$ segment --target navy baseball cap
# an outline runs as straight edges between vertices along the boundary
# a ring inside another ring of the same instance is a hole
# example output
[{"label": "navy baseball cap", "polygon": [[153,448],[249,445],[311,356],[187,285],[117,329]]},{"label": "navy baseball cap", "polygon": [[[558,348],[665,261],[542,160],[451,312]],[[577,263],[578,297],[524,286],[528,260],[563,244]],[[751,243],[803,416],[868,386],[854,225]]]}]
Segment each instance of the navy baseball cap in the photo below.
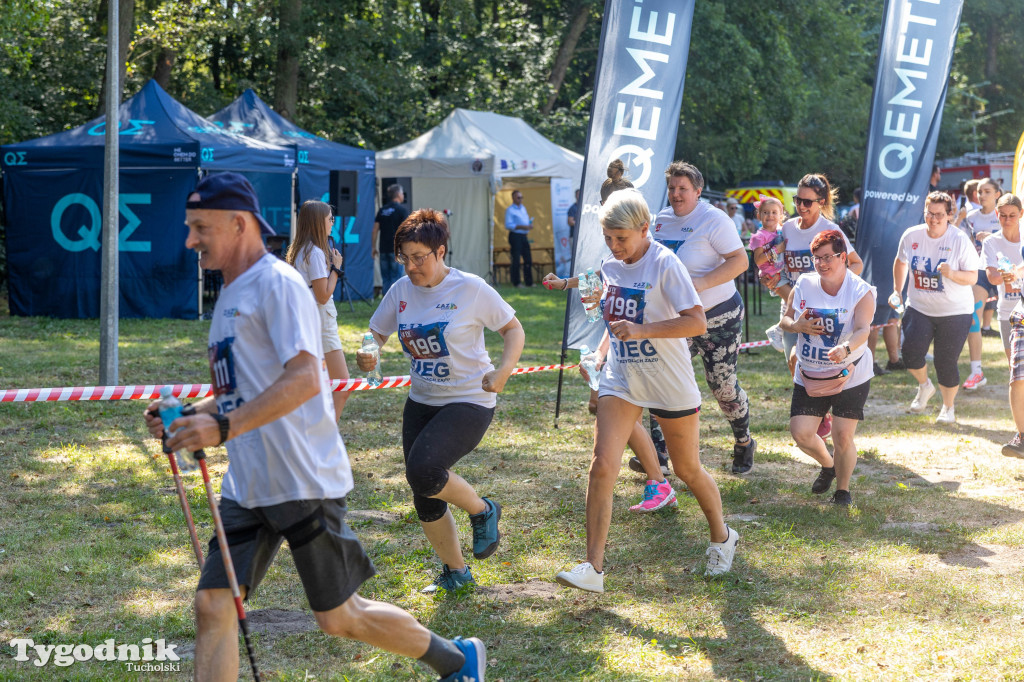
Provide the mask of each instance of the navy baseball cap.
[{"label": "navy baseball cap", "polygon": [[264,236],[275,236],[276,232],[263,217],[260,211],[258,199],[250,182],[241,174],[228,172],[207,175],[201,179],[192,193],[190,193],[186,205],[186,209],[200,209],[250,211],[256,219]]}]

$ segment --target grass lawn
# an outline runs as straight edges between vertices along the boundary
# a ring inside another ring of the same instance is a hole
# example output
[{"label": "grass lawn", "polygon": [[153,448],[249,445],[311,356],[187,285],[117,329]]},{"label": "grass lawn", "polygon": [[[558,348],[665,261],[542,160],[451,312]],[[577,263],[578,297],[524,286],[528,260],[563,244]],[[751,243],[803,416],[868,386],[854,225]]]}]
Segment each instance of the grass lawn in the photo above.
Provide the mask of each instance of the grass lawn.
[{"label": "grass lawn", "polygon": [[[488,644],[488,680],[995,680],[1023,680],[1024,462],[1003,458],[998,448],[1014,431],[1006,401],[1007,366],[998,339],[984,339],[988,386],[957,400],[958,427],[937,427],[930,415],[908,415],[914,381],[904,372],[875,379],[857,441],[861,456],[852,482],[853,509],[836,510],[808,492],[818,467],[795,448],[787,430],[791,383],[781,355],[768,347],[741,358],[741,380],[751,399],[752,429],[760,447],[753,471],[743,478],[730,474],[732,435],[706,388],[701,431],[702,460],[720,485],[727,518],[742,536],[733,572],[724,580],[703,579],[707,526],[692,497],[681,493],[679,509],[639,517],[626,509],[640,498],[642,481],[624,466],[616,493],[603,596],[567,590],[554,585],[553,574],[582,560],[584,496],[593,430],[581,377],[567,373],[559,429],[553,426],[557,372],[513,376],[499,401],[495,420],[480,447],[456,466],[460,475],[503,504],[502,545],[493,558],[471,562],[478,588],[437,598],[419,594],[440,568],[416,522],[402,466],[399,423],[407,388],[356,394],[349,400],[341,426],[357,484],[349,499],[352,524],[379,571],[361,593],[402,606],[443,636],[478,636]],[[128,672],[122,663],[91,661],[60,668],[15,661],[11,639],[26,636],[37,644],[126,643],[163,638],[188,655],[194,639],[192,599],[198,574],[165,458],[143,429],[141,402],[0,404],[0,680],[87,680],[186,679],[193,664],[186,654],[178,672]],[[426,680],[429,670],[414,662],[310,630],[309,610],[289,554],[284,551],[246,607],[257,625],[256,656],[266,680]],[[0,388],[98,384],[98,322],[11,318],[0,310]],[[122,384],[209,382],[205,348],[208,322],[123,319],[119,330]],[[550,291],[502,289],[528,333],[521,366],[557,363],[565,296]],[[354,313],[339,305],[339,326],[350,365],[372,309],[359,303]],[[193,476],[186,483],[204,545],[212,532],[201,481]],[[407,374],[393,338],[384,351],[384,374]],[[218,484],[227,462],[222,447],[209,457]],[[767,328],[776,306],[766,301],[764,315],[751,320],[751,330]],[[465,514],[456,515],[465,546],[472,540]],[[243,653],[240,678],[252,679]],[[501,338],[488,334],[493,358]]]}]

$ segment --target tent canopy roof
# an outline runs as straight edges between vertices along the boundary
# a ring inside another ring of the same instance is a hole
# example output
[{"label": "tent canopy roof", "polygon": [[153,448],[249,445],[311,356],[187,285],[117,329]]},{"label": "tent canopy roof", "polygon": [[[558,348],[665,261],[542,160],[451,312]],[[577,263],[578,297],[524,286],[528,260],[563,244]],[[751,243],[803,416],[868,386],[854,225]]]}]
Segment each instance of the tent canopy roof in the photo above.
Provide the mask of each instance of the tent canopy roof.
[{"label": "tent canopy roof", "polygon": [[[276,145],[232,133],[197,114],[174,99],[151,79],[137,94],[122,103],[119,108],[118,123],[122,166],[190,167],[200,166],[213,170],[239,169],[272,172],[292,172],[295,165],[294,147]],[[25,166],[48,167],[101,166],[105,141],[105,116],[101,116],[77,128],[5,147],[6,150],[24,152]]]},{"label": "tent canopy roof", "polygon": [[583,157],[548,140],[520,118],[464,109],[456,109],[437,126],[409,142],[377,153],[377,176],[447,177],[451,178],[489,176],[497,178],[522,176],[533,177],[563,177],[578,180],[582,175]]}]

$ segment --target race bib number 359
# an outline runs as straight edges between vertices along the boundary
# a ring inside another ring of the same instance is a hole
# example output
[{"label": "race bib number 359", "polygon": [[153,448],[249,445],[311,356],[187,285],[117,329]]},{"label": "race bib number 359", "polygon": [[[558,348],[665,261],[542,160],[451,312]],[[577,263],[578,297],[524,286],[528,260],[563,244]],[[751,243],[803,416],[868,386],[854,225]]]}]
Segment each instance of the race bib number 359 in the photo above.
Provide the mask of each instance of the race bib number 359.
[{"label": "race bib number 359", "polygon": [[603,317],[607,321],[627,320],[638,324],[643,323],[643,312],[645,305],[645,290],[628,288],[612,285],[608,289],[603,308]]},{"label": "race bib number 359", "polygon": [[399,330],[398,335],[404,350],[415,359],[434,359],[450,355],[444,338],[444,331],[449,322],[438,322],[427,325],[413,325]]}]

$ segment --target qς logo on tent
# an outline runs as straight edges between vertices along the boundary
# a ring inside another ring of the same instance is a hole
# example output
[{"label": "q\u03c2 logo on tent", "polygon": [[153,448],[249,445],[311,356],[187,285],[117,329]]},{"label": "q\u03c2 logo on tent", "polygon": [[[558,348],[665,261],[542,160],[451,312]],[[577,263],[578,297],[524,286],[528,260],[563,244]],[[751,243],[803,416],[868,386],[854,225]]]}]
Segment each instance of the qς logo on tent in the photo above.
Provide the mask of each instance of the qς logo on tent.
[{"label": "q\u03c2 logo on tent", "polygon": [[[71,252],[80,252],[90,248],[96,251],[100,251],[100,239],[102,228],[102,221],[100,209],[96,201],[86,194],[72,193],[61,198],[55,205],[51,213],[51,230],[54,240],[64,249]],[[119,214],[125,218],[126,223],[119,233],[119,250],[125,252],[151,252],[151,241],[130,241],[131,236],[141,223],[140,219],[128,205],[133,204],[151,204],[151,194],[121,194],[119,198]],[[65,213],[74,206],[81,207],[69,214],[78,219],[83,211],[88,215],[88,225],[79,224],[74,237],[70,237],[65,231],[63,226]]]}]

